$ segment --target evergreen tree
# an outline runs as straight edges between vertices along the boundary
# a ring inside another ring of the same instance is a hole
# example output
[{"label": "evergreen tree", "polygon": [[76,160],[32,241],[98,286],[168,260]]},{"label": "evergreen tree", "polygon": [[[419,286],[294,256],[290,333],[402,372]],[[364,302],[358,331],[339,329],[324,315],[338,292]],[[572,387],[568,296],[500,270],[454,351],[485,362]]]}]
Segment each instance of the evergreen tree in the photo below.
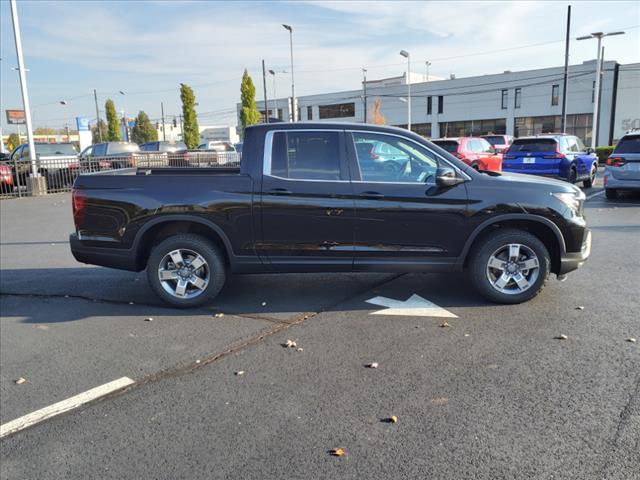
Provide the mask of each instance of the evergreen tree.
[{"label": "evergreen tree", "polygon": [[107,141],[108,133],[107,125],[105,124],[104,120],[100,119],[99,123],[99,127],[101,135],[101,137],[98,133],[98,126],[94,124],[91,128],[92,134],[92,144],[94,144]]},{"label": "evergreen tree", "polygon": [[11,133],[8,138],[8,141],[7,145],[9,150],[12,151],[16,148],[21,145],[21,141],[19,135],[16,133]]},{"label": "evergreen tree", "polygon": [[157,141],[158,139],[158,133],[155,127],[151,122],[148,116],[144,111],[140,111],[135,120],[135,124],[131,130],[131,141],[140,144],[148,142]]},{"label": "evergreen tree", "polygon": [[118,118],[113,100],[109,99],[105,102],[105,107],[107,122],[107,135],[105,141],[121,141],[120,130],[120,122]]},{"label": "evergreen tree", "polygon": [[245,69],[243,74],[241,86],[241,104],[242,106],[240,114],[240,118],[243,129],[248,126],[258,123],[261,115],[257,109],[255,97],[255,93],[256,93],[254,84],[246,69]]},{"label": "evergreen tree", "polygon": [[182,102],[183,120],[183,140],[189,149],[196,149],[199,143],[199,130],[195,108],[195,96],[192,88],[185,84],[181,84],[180,93],[180,97]]}]

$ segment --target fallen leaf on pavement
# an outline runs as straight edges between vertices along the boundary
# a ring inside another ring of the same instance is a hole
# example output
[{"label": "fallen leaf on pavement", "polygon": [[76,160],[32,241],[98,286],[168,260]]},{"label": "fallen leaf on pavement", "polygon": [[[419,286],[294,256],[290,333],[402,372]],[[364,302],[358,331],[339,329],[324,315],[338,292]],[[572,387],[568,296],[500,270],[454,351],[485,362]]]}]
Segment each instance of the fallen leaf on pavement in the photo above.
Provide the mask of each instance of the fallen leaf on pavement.
[{"label": "fallen leaf on pavement", "polygon": [[216,318],[220,318],[224,317],[224,313],[220,312],[218,312],[213,315]]},{"label": "fallen leaf on pavement", "polygon": [[263,301],[261,304],[264,308],[267,304],[268,303]]},{"label": "fallen leaf on pavement", "polygon": [[377,369],[379,366],[380,365],[376,362],[374,362],[367,365],[368,368]]},{"label": "fallen leaf on pavement", "polygon": [[568,336],[564,334],[562,334],[556,337],[553,338],[560,340],[564,340],[568,339]]},{"label": "fallen leaf on pavement", "polygon": [[437,397],[439,398],[435,398],[431,399],[431,403],[435,405],[443,405],[448,403],[448,398],[444,397]]},{"label": "fallen leaf on pavement", "polygon": [[636,343],[637,339],[636,341],[636,338],[629,338],[626,340],[627,342]]},{"label": "fallen leaf on pavement", "polygon": [[584,310],[584,306],[576,306],[575,309],[578,310]]},{"label": "fallen leaf on pavement", "polygon": [[340,457],[345,455],[346,453],[345,449],[343,448],[335,448],[331,450],[330,449],[330,454],[334,456]]},{"label": "fallen leaf on pavement", "polygon": [[390,417],[389,417],[388,421],[390,422],[388,423],[397,423],[398,421],[398,417],[394,415]]},{"label": "fallen leaf on pavement", "polygon": [[15,380],[15,383],[19,385],[25,383],[26,381],[26,379],[22,377],[18,378],[20,379]]},{"label": "fallen leaf on pavement", "polygon": [[450,327],[449,323],[446,321],[441,324],[440,325],[441,328],[445,328]]},{"label": "fallen leaf on pavement", "polygon": [[50,328],[48,327],[50,326],[45,325],[37,325],[36,328],[45,330]]},{"label": "fallen leaf on pavement", "polygon": [[144,319],[146,320],[144,321],[151,322],[154,320],[152,317],[148,317]]},{"label": "fallen leaf on pavement", "polygon": [[293,348],[297,347],[297,345],[296,341],[288,339],[287,340],[284,344],[281,344],[286,348]]},{"label": "fallen leaf on pavement", "polygon": [[240,376],[244,374],[245,372],[241,370],[242,371],[239,371],[235,372],[236,377],[237,376]]},{"label": "fallen leaf on pavement", "polygon": [[297,348],[298,353],[299,352],[303,352],[303,348],[302,347],[298,347],[300,348]]}]

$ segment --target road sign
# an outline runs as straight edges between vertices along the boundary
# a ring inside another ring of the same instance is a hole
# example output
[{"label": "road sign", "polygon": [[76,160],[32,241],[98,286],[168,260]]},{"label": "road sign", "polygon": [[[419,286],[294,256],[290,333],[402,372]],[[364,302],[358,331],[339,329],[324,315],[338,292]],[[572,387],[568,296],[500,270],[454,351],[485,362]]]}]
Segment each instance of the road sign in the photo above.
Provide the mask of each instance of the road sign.
[{"label": "road sign", "polygon": [[89,118],[85,117],[76,117],[76,123],[78,132],[79,131],[89,131]]},{"label": "road sign", "polygon": [[6,110],[6,116],[8,124],[26,124],[25,110]]}]

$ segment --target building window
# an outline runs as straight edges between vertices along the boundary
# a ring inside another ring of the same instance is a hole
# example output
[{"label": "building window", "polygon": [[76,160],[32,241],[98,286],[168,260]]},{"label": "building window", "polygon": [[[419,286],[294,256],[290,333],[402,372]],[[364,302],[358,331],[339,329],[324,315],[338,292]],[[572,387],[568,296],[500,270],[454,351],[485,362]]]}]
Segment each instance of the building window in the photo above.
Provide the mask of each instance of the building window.
[{"label": "building window", "polygon": [[[561,115],[554,116],[520,117],[514,119],[514,135],[518,137],[557,132],[560,132],[561,120]],[[583,114],[573,114],[567,115],[567,121],[565,127],[565,132],[571,135],[575,135],[588,145],[590,143],[592,131],[592,114],[587,113]]]},{"label": "building window", "polygon": [[506,134],[506,119],[502,118],[497,119],[491,119],[464,121],[448,122],[440,122],[440,136],[443,137],[470,136],[477,136],[491,134]]},{"label": "building window", "polygon": [[342,118],[351,117],[355,117],[355,103],[343,103],[345,104],[323,105],[319,106],[319,119]]},{"label": "building window", "polygon": [[307,118],[308,120],[312,120],[312,106],[307,106]]},{"label": "building window", "polygon": [[594,103],[595,101],[595,91],[596,81],[593,81],[592,84],[592,88],[591,103]]},{"label": "building window", "polygon": [[552,106],[557,106],[559,103],[559,84],[558,86],[557,84],[552,86],[552,90],[551,103]]},{"label": "building window", "polygon": [[514,108],[520,108],[521,106],[521,88],[516,88],[515,91],[515,95]]},{"label": "building window", "polygon": [[297,121],[302,121],[302,118],[301,109],[299,106],[297,109]]},{"label": "building window", "polygon": [[503,89],[501,92],[501,109],[507,109],[508,107],[508,91],[507,89]]},{"label": "building window", "polygon": [[428,96],[427,99],[427,115],[431,115],[432,113],[432,96]]},{"label": "building window", "polygon": [[438,96],[438,114],[442,114],[443,113],[444,103],[444,97],[442,96]]},{"label": "building window", "polygon": [[[411,131],[420,135],[426,138],[431,138],[431,123],[427,123],[413,124],[412,122]],[[407,123],[402,125],[396,125],[397,127],[407,129]]]},{"label": "building window", "polygon": [[277,111],[277,118],[281,120],[283,119],[283,110],[282,108],[278,108]]}]

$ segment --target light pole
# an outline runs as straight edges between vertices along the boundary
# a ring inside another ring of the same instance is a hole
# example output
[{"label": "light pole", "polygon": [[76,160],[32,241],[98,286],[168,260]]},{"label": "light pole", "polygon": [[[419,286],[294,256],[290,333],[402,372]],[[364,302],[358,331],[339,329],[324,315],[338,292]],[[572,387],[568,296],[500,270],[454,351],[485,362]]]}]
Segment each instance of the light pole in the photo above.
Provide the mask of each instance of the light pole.
[{"label": "light pole", "polygon": [[280,118],[278,116],[276,98],[276,73],[275,71],[270,69],[271,70],[268,70],[269,74],[272,75],[273,79],[273,101],[272,103],[273,107],[274,115],[276,118]]},{"label": "light pole", "polygon": [[292,34],[293,30],[290,25],[282,24],[285,29],[289,31],[290,41],[290,50],[291,72],[292,90],[291,113],[291,120],[296,123],[297,120],[297,114],[295,96],[294,70],[293,61],[293,53]]},{"label": "light pole", "polygon": [[597,39],[597,52],[596,73],[594,102],[592,126],[591,148],[595,150],[597,142],[598,122],[600,94],[600,86],[602,71],[602,59],[601,50],[602,38],[607,36],[620,35],[625,34],[624,30],[610,33],[596,32],[586,36],[578,37],[577,40],[583,40],[595,38]]},{"label": "light pole", "polygon": [[410,66],[410,53],[404,50],[400,50],[399,54],[407,59],[407,89],[408,87],[407,93],[407,117],[408,115],[407,122],[408,126],[407,129],[411,132],[411,82],[410,73],[411,75]]},{"label": "light pole", "polygon": [[366,68],[362,68],[363,76],[363,92],[364,114],[364,122],[366,125],[367,121],[367,83],[366,74],[367,70]]},{"label": "light pole", "polygon": [[425,61],[426,71],[426,80],[428,83],[429,79],[429,68],[431,64],[431,62],[429,61]]}]

